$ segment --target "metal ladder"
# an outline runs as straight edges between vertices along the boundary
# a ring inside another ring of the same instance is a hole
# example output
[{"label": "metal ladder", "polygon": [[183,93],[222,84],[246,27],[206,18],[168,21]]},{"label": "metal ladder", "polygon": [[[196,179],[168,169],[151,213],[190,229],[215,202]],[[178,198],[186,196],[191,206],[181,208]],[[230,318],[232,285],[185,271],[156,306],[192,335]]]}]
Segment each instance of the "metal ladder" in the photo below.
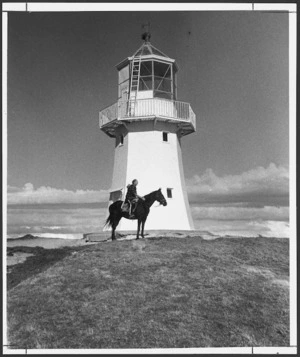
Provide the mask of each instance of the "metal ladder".
[{"label": "metal ladder", "polygon": [[134,116],[135,112],[135,108],[137,96],[137,93],[139,89],[140,74],[141,62],[141,55],[137,57],[133,58],[132,64],[131,75],[131,80],[129,104],[129,114],[130,116]]}]

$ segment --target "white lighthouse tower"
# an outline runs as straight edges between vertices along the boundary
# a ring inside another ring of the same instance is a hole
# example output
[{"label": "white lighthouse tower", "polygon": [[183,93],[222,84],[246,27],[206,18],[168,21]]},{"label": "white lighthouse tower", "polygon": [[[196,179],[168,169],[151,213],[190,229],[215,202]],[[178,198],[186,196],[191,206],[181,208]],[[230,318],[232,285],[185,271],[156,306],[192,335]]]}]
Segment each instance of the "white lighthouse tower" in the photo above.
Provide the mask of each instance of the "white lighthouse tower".
[{"label": "white lighthouse tower", "polygon": [[[125,59],[116,66],[118,71],[118,99],[116,103],[100,112],[99,123],[101,130],[114,140],[115,146],[113,175],[110,192],[109,203],[125,198],[127,186],[133,179],[137,179],[139,183],[137,187],[138,194],[142,196],[160,188],[167,201],[167,207],[160,206],[156,203],[152,206],[144,230],[193,230],[194,228],[189,206],[184,177],[181,149],[181,138],[196,131],[196,118],[189,103],[177,101],[177,92],[176,77],[178,68],[174,60],[155,48],[150,42],[150,33],[146,32],[142,36],[144,41],[142,45],[132,56]],[[117,229],[121,231],[136,230],[137,221],[122,218]]]}]

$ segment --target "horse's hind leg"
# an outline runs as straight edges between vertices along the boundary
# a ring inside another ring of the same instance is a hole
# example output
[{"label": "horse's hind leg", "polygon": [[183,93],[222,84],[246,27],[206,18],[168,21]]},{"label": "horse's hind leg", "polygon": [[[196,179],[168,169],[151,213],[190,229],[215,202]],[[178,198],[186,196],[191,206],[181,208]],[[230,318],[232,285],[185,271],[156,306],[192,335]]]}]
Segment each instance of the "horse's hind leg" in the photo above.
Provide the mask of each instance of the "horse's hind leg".
[{"label": "horse's hind leg", "polygon": [[116,240],[115,233],[115,231],[116,227],[114,226],[112,226],[112,233],[111,238],[112,240]]},{"label": "horse's hind leg", "polygon": [[116,227],[117,227],[119,223],[121,218],[123,217],[119,216],[117,218],[116,216],[112,224],[112,234],[111,238],[112,240],[116,240],[115,233]]},{"label": "horse's hind leg", "polygon": [[137,235],[136,239],[139,239],[139,235],[141,222],[142,221],[138,220],[137,234]]}]

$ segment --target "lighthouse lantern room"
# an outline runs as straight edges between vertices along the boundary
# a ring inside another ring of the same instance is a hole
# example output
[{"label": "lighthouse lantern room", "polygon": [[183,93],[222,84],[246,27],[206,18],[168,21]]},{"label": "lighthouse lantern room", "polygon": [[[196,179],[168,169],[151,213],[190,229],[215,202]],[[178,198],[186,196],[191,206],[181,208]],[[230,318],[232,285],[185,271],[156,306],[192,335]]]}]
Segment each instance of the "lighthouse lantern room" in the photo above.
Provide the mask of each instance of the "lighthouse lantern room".
[{"label": "lighthouse lantern room", "polygon": [[[116,103],[100,112],[99,121],[100,129],[109,136],[115,139],[114,165],[112,182],[110,192],[109,203],[125,198],[127,185],[134,179],[139,179],[138,194],[144,195],[160,188],[168,203],[166,207],[152,207],[144,229],[149,230],[165,229],[170,230],[189,230],[194,229],[188,201],[184,178],[181,149],[181,138],[196,131],[196,117],[189,103],[177,101],[177,84],[176,79],[178,68],[174,60],[153,46],[150,42],[150,32],[142,34],[143,44],[132,56],[125,59],[116,66],[118,71],[118,99]],[[129,220],[122,218],[117,230],[124,231],[136,229],[136,221]]]}]

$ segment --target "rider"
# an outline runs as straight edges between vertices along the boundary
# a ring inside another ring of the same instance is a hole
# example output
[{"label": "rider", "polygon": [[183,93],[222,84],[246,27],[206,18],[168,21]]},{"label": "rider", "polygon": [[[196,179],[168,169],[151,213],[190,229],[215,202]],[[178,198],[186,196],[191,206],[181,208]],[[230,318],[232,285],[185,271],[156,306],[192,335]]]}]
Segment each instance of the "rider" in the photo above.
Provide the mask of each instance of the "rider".
[{"label": "rider", "polygon": [[[132,213],[133,212],[132,207],[133,203],[135,203],[136,204],[139,198],[140,199],[145,200],[145,198],[138,195],[136,187],[138,183],[138,180],[134,179],[132,182],[132,184],[130,184],[127,186],[128,190],[126,195],[125,202],[128,202],[130,206],[129,213],[130,217]],[[135,207],[136,209],[136,206]]]}]

